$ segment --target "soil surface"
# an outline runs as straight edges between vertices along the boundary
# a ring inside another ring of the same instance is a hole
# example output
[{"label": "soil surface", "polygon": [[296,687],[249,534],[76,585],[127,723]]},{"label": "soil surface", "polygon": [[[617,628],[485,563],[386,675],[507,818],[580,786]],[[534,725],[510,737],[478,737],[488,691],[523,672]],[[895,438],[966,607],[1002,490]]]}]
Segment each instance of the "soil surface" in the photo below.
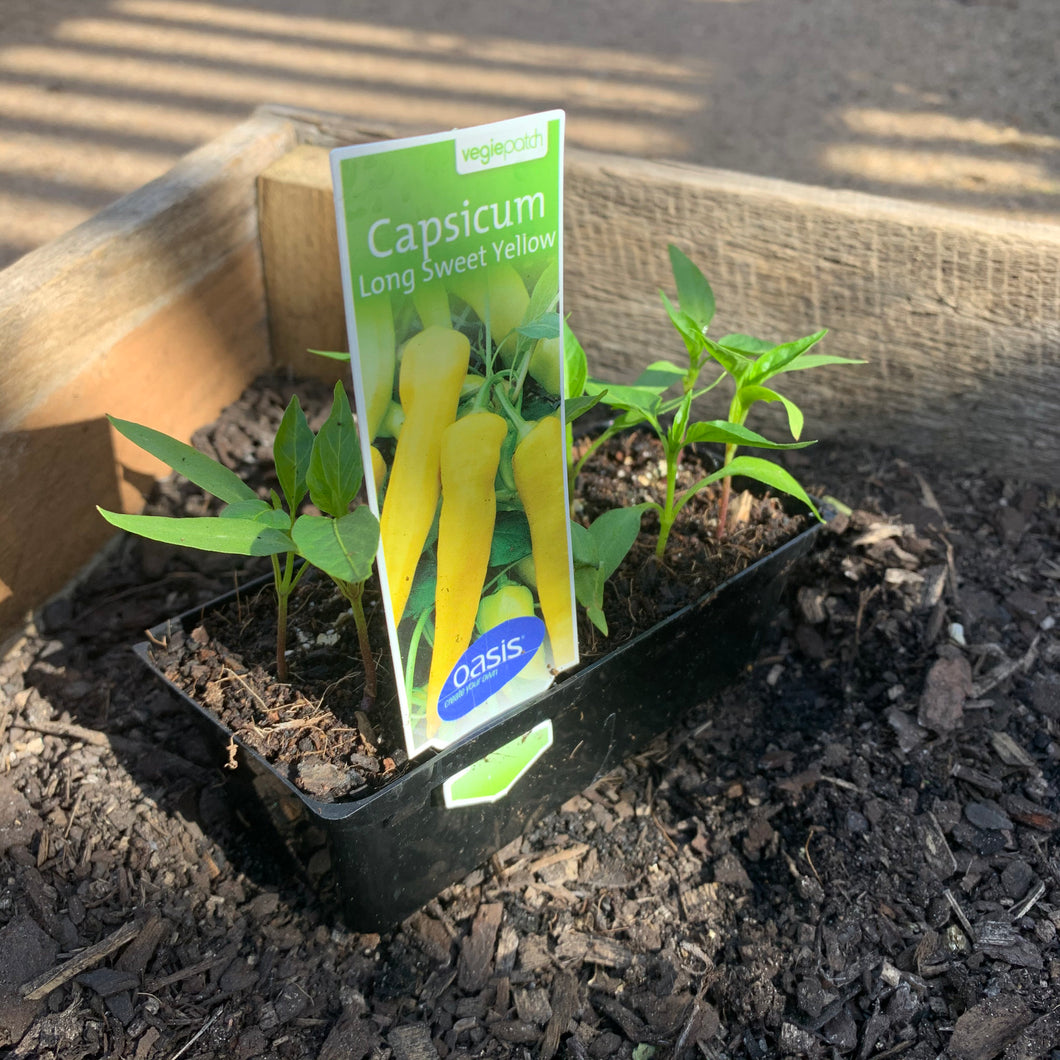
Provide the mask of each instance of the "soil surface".
[{"label": "soil surface", "polygon": [[[401,775],[409,765],[388,656],[378,653],[375,698],[368,694],[351,609],[327,579],[308,574],[293,598],[288,624],[290,679],[276,681],[276,606],[269,575],[225,596],[224,601],[150,633],[145,648],[150,663],[177,689],[196,702],[306,794],[326,802],[367,795]],[[671,529],[664,561],[655,556],[660,521],[653,511],[642,514],[640,536],[607,584],[603,607],[608,632],[605,638],[580,610],[581,667],[690,604],[792,538],[810,522],[807,514],[789,515],[775,496],[756,497],[750,490],[733,492],[724,542],[716,538],[720,486],[713,483],[694,494]],[[634,431],[609,440],[593,452],[578,476],[578,517],[586,526],[605,511],[660,498],[665,494],[665,465],[658,440],[647,431]],[[197,433],[196,442],[216,456],[231,452],[230,441],[250,413],[272,422],[282,413],[290,387],[278,379],[263,380],[223,413],[215,424]],[[714,455],[704,448],[688,447],[678,468],[677,489],[686,490],[716,469]],[[365,587],[363,605],[372,645],[386,645],[388,635],[376,580]],[[243,477],[265,497],[274,486],[271,463],[242,462]],[[172,480],[151,506],[157,514],[182,515],[185,503],[179,483]],[[310,383],[304,401],[311,419],[321,420],[331,402],[325,389]],[[578,440],[580,452],[587,448],[591,435]]]},{"label": "soil surface", "polygon": [[[1060,673],[1060,497],[1053,491],[970,471],[918,466],[896,452],[820,446],[787,457],[804,482],[851,505],[800,567],[758,662],[720,697],[691,705],[683,724],[555,813],[393,931],[373,936],[346,931],[331,897],[281,868],[226,791],[223,765],[190,727],[186,710],[129,652],[146,628],[251,577],[226,560],[122,540],[67,597],[48,606],[0,663],[0,1044],[12,1058],[88,1058],[501,1058],[886,1057],[1025,1060],[1060,1057]],[[210,442],[229,465],[245,472],[265,453],[284,396],[262,392],[240,404]],[[204,503],[191,489],[167,482],[158,505],[200,514]],[[326,857],[309,872],[326,877]]]}]

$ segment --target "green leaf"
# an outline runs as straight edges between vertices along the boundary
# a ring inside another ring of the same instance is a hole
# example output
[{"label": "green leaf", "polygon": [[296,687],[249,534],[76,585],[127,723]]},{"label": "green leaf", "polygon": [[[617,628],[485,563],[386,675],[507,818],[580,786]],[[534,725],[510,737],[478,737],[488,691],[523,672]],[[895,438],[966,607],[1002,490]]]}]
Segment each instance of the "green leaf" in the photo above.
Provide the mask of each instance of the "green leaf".
[{"label": "green leaf", "polygon": [[826,335],[828,330],[823,329],[811,335],[779,345],[764,353],[756,360],[753,367],[748,373],[746,379],[747,383],[764,383],[773,376],[785,370],[787,365],[797,359]]},{"label": "green leaf", "polygon": [[379,528],[377,519],[367,507],[362,505],[353,511],[334,519],[324,516],[302,515],[294,523],[292,537],[299,553],[311,564],[336,580],[352,583],[364,582],[370,575],[379,539]]},{"label": "green leaf", "polygon": [[703,482],[715,481],[725,476],[742,476],[756,480],[774,489],[792,496],[804,503],[817,518],[821,517],[815,505],[803,488],[793,476],[782,467],[766,459],[748,456],[737,456],[724,468],[710,476]]},{"label": "green leaf", "polygon": [[99,508],[100,513],[108,522],[122,530],[156,541],[218,553],[249,556],[268,556],[293,551],[293,544],[288,534],[252,519],[205,517],[178,518],[146,515],[130,515],[111,512]]},{"label": "green leaf", "polygon": [[634,385],[641,388],[652,389],[661,394],[685,378],[687,369],[665,360],[659,360],[648,365],[637,378]]},{"label": "green leaf", "polygon": [[[563,326],[564,388],[564,395],[567,400],[578,397],[583,394],[588,374],[587,359],[584,349],[565,320]],[[568,420],[572,418],[568,415]]]},{"label": "green leaf", "polygon": [[774,402],[780,402],[786,410],[790,432],[793,438],[798,439],[801,433],[804,422],[803,414],[797,405],[789,399],[778,393],[768,388],[760,386],[746,386],[738,389],[735,396],[736,400],[740,403],[744,410],[749,410],[757,401]]},{"label": "green leaf", "polygon": [[604,403],[613,408],[637,412],[642,419],[656,420],[659,404],[659,390],[651,388],[644,388],[632,385],[603,384],[591,379],[586,382],[586,394],[598,395]]},{"label": "green leaf", "polygon": [[597,517],[590,526],[589,532],[596,544],[600,560],[600,572],[604,581],[611,577],[625,558],[639,535],[642,515],[649,506],[645,504],[609,510]]},{"label": "green leaf", "polygon": [[230,502],[246,499],[256,499],[256,492],[232,471],[193,447],[156,430],[108,415],[111,425],[121,434],[199,487],[223,501]]},{"label": "green leaf", "polygon": [[604,636],[608,636],[608,628],[603,609],[605,585],[635,543],[640,530],[641,515],[650,505],[646,504],[610,510],[597,517],[588,529],[571,522],[571,536],[575,567],[574,574],[576,599],[585,609],[588,617]]},{"label": "green leaf", "polygon": [[684,341],[689,354],[693,358],[697,357],[703,349],[705,340],[702,329],[693,317],[673,305],[665,293],[660,290],[660,296],[672,323],[681,335]]},{"label": "green leaf", "polygon": [[360,489],[363,473],[359,441],[348,399],[341,382],[336,382],[334,391],[332,408],[328,418],[320,429],[314,443],[307,473],[307,483],[313,504],[323,512],[336,518],[345,515]]},{"label": "green leaf", "polygon": [[554,312],[548,312],[529,322],[518,326],[516,330],[520,335],[533,340],[556,338],[559,334],[559,315]]},{"label": "green leaf", "polygon": [[293,395],[288,404],[274,439],[273,450],[276,473],[290,512],[294,516],[307,491],[306,478],[314,444],[314,436],[300,405],[297,395]]},{"label": "green leaf", "polygon": [[290,530],[291,518],[283,509],[270,506],[266,501],[259,499],[253,500],[238,501],[228,505],[219,512],[219,518],[252,520],[262,525],[269,526],[286,532]]},{"label": "green leaf", "polygon": [[715,298],[711,287],[701,271],[680,249],[671,244],[668,248],[680,306],[683,311],[696,322],[700,331],[705,330],[713,318],[715,311]]},{"label": "green leaf", "polygon": [[801,441],[789,443],[775,443],[743,426],[727,421],[698,422],[689,426],[685,443],[704,442],[713,442],[749,446],[774,450],[803,448],[814,443],[813,441]]},{"label": "green leaf", "polygon": [[498,511],[496,517],[489,561],[489,567],[508,566],[531,554],[531,541],[529,525],[523,510]]},{"label": "green leaf", "polygon": [[[795,360],[787,364],[782,370],[785,373],[798,370],[802,370],[824,366],[845,364],[852,365],[869,363],[863,359],[856,359],[824,354],[816,354],[804,353]],[[773,374],[781,374],[781,371]]]},{"label": "green leaf", "polygon": [[348,352],[336,351],[326,351],[314,349],[307,349],[309,353],[326,358],[344,362],[349,362],[351,359],[351,354]]},{"label": "green leaf", "polygon": [[741,333],[732,333],[719,338],[718,344],[731,350],[748,354],[756,357],[774,348],[774,343]]},{"label": "green leaf", "polygon": [[583,395],[565,400],[564,408],[565,422],[569,424],[598,404],[603,398],[605,392],[592,395]]},{"label": "green leaf", "polygon": [[572,561],[575,568],[587,568],[595,571],[599,569],[601,563],[597,543],[590,530],[575,522],[571,521],[570,528],[572,555]]},{"label": "green leaf", "polygon": [[711,355],[739,384],[747,373],[754,365],[754,359],[738,349],[733,349],[705,338],[704,343],[706,348]]}]

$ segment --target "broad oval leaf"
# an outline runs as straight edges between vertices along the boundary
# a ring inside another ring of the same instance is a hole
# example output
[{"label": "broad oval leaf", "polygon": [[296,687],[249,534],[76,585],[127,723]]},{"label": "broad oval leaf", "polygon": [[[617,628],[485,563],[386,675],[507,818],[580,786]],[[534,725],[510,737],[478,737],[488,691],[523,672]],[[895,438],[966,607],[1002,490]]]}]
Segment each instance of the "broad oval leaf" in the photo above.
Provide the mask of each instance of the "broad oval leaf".
[{"label": "broad oval leaf", "polygon": [[232,471],[193,447],[151,428],[107,415],[111,425],[121,434],[199,487],[223,501],[230,502],[257,499],[256,492]]},{"label": "broad oval leaf", "polygon": [[360,489],[363,478],[363,469],[358,436],[347,396],[340,380],[335,385],[332,408],[328,418],[320,428],[313,446],[307,474],[307,483],[312,503],[322,511],[336,518],[345,515]]},{"label": "broad oval leaf", "polygon": [[294,551],[293,543],[288,534],[253,519],[206,517],[175,518],[171,517],[115,513],[99,508],[100,512],[107,521],[120,529],[155,541],[219,553],[249,556],[268,556]]},{"label": "broad oval leaf", "polygon": [[531,554],[531,541],[529,525],[524,509],[497,512],[489,562],[490,567],[508,566]]},{"label": "broad oval leaf", "polygon": [[677,247],[671,244],[668,248],[680,306],[683,311],[696,321],[701,331],[706,329],[712,320],[715,312],[715,299],[711,286],[699,268]]},{"label": "broad oval leaf", "polygon": [[595,542],[600,561],[600,568],[605,581],[615,572],[634,544],[640,532],[641,518],[648,505],[637,505],[628,507],[612,509],[603,513],[594,520],[589,529],[590,534]]},{"label": "broad oval leaf", "polygon": [[570,521],[570,529],[572,560],[575,568],[590,568],[595,571],[599,568],[601,563],[597,541],[590,530],[578,523]]},{"label": "broad oval leaf", "polygon": [[294,516],[307,491],[306,479],[315,440],[297,396],[293,395],[285,411],[274,440],[273,450],[276,473],[290,512]]},{"label": "broad oval leaf", "polygon": [[337,519],[324,516],[302,515],[295,521],[291,534],[299,554],[308,562],[333,578],[343,582],[356,583],[363,582],[370,576],[379,538],[378,520],[367,507],[363,505]]}]

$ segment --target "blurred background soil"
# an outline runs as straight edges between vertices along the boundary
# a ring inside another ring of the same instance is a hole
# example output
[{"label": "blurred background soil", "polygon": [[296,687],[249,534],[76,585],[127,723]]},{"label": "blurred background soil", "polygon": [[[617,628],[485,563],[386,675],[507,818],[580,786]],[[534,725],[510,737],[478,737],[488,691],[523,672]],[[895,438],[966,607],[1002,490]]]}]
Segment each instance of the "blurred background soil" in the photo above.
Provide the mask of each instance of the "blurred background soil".
[{"label": "blurred background soil", "polygon": [[178,157],[242,120],[260,103],[276,102],[431,128],[477,123],[557,105],[569,111],[569,143],[599,151],[673,160],[1052,222],[1060,220],[1060,5],[1054,0],[547,0],[530,5],[478,0],[301,0],[298,12],[284,0],[0,0],[0,267],[61,234],[114,199],[163,173]]}]

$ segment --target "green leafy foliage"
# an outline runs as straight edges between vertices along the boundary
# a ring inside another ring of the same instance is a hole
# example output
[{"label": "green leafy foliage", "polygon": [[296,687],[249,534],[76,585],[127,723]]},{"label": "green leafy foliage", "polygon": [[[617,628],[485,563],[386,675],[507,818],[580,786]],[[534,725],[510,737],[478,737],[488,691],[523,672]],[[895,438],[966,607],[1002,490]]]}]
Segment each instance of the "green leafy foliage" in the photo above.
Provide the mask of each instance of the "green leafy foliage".
[{"label": "green leafy foliage", "polygon": [[[661,291],[663,307],[686,347],[687,361],[681,364],[663,360],[652,363],[633,384],[617,384],[587,378],[584,393],[597,396],[617,413],[610,426],[595,440],[573,470],[576,475],[586,459],[611,436],[630,427],[647,423],[662,443],[666,461],[666,495],[663,502],[650,504],[659,513],[660,529],[656,552],[662,558],[675,519],[689,499],[711,482],[722,481],[717,537],[724,537],[731,479],[735,474],[750,478],[801,501],[820,519],[818,511],[802,486],[784,468],[762,457],[736,457],[740,447],[776,450],[799,448],[813,443],[801,439],[805,418],[796,403],[767,384],[784,373],[829,365],[858,364],[860,360],[809,352],[827,333],[823,330],[787,343],[773,344],[743,333],[730,333],[715,343],[705,334],[716,312],[714,292],[701,271],[679,248],[670,245],[669,254],[678,300],[677,306]],[[678,493],[676,485],[677,471],[683,447],[702,441],[724,445],[723,467]],[[784,409],[792,441],[775,442],[745,426],[750,410],[759,403],[777,403]],[[692,418],[693,402],[727,378],[732,388],[726,420],[697,421]],[[710,383],[700,386],[700,375],[712,364],[722,370]]]},{"label": "green leafy foliage", "polygon": [[572,522],[571,529],[575,568],[574,575],[576,599],[585,608],[588,617],[604,636],[608,635],[608,628],[603,609],[604,590],[606,583],[617,569],[635,542],[640,530],[641,518],[648,505],[639,505],[626,508],[613,509],[598,516],[587,528]]},{"label": "green leafy foliage", "polygon": [[[271,557],[278,612],[277,671],[281,681],[286,677],[286,617],[289,597],[306,570],[313,566],[331,577],[353,608],[363,655],[367,632],[359,605],[364,582],[370,575],[379,536],[378,521],[366,506],[350,509],[362,485],[363,475],[359,443],[349,402],[341,383],[336,383],[330,415],[315,436],[295,395],[288,404],[274,438],[273,455],[282,497],[272,490],[269,501],[260,497],[233,472],[198,450],[151,428],[110,417],[114,429],[226,504],[218,516],[183,518],[126,514],[97,509],[115,527],[155,541],[226,554]],[[323,515],[298,514],[307,494]],[[374,676],[370,650],[364,664]]]}]

